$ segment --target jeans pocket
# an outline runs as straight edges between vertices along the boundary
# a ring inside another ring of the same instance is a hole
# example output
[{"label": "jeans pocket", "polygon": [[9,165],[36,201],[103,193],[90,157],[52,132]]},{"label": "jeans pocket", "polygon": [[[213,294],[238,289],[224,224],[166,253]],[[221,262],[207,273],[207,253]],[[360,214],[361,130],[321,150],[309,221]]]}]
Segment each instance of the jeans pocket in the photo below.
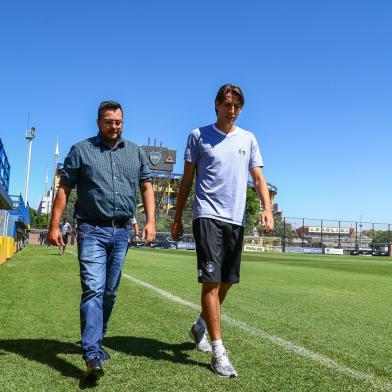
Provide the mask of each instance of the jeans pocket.
[{"label": "jeans pocket", "polygon": [[81,238],[88,236],[94,233],[94,231],[96,228],[96,226],[88,224],[89,223],[83,223],[78,226],[78,240]]}]

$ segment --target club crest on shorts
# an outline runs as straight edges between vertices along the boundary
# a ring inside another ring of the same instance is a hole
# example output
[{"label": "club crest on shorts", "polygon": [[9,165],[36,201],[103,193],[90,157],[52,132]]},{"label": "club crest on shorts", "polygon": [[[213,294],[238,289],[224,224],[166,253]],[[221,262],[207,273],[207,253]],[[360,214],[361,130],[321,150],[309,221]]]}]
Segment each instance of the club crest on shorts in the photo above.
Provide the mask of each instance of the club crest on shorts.
[{"label": "club crest on shorts", "polygon": [[238,152],[241,156],[245,156],[246,154],[246,150],[243,148],[239,148]]},{"label": "club crest on shorts", "polygon": [[211,261],[207,261],[206,266],[206,270],[209,274],[210,273],[214,272],[215,268],[215,266],[213,262]]}]

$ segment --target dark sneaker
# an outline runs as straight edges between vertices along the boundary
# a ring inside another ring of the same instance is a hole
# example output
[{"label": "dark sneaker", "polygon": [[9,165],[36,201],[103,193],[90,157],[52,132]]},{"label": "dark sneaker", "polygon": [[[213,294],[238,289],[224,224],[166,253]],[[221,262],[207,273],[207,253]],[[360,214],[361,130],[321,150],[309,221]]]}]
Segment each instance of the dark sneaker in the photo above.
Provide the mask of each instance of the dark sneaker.
[{"label": "dark sneaker", "polygon": [[104,374],[103,368],[101,362],[99,358],[94,358],[94,359],[87,361],[86,362],[87,368],[85,373],[85,377],[89,379],[96,380],[103,376]]},{"label": "dark sneaker", "polygon": [[211,361],[211,367],[215,374],[219,376],[228,378],[233,377],[237,377],[238,375],[236,371],[230,362],[228,355],[226,351],[224,351],[220,353],[213,354]]},{"label": "dark sneaker", "polygon": [[211,346],[208,340],[208,335],[207,331],[205,327],[202,327],[196,323],[195,322],[189,332],[189,336],[192,338],[196,345],[196,349],[202,352],[211,352],[212,350]]}]

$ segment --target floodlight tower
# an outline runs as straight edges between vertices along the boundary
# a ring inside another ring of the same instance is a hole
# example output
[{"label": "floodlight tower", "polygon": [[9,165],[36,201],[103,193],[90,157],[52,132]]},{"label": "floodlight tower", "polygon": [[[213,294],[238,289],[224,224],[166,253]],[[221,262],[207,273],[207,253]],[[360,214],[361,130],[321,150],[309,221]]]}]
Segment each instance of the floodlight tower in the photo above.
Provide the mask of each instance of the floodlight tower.
[{"label": "floodlight tower", "polygon": [[47,173],[45,179],[45,188],[44,192],[45,208],[45,213],[48,214],[49,203],[48,202],[48,185],[49,181],[48,170],[47,168]]},{"label": "floodlight tower", "polygon": [[57,168],[59,157],[59,153],[58,140],[57,138],[56,145],[54,155],[54,177],[56,174]]},{"label": "floodlight tower", "polygon": [[36,130],[33,126],[31,129],[26,131],[26,139],[28,142],[28,153],[27,160],[26,173],[25,186],[24,201],[26,206],[27,206],[28,198],[28,188],[29,182],[30,168],[31,154],[32,146],[32,142],[36,135]]},{"label": "floodlight tower", "polygon": [[53,182],[52,193],[51,204],[50,213],[52,210],[54,201],[55,193],[56,179],[56,175],[59,157],[59,149],[58,144],[58,140],[57,138],[56,145],[54,155],[54,169]]}]

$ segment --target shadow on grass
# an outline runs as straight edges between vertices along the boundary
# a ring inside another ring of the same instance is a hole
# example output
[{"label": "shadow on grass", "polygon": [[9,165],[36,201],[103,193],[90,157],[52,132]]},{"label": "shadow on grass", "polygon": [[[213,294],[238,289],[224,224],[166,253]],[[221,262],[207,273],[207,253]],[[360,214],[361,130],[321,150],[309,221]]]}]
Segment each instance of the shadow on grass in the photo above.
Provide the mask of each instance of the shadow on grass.
[{"label": "shadow on grass", "polygon": [[78,379],[84,376],[84,372],[79,368],[57,356],[60,354],[82,354],[81,348],[73,343],[47,339],[13,339],[11,340],[0,340],[0,350],[8,352],[14,353],[30,360],[44,364],[60,372],[63,376]]},{"label": "shadow on grass", "polygon": [[145,357],[154,360],[159,360],[182,364],[189,364],[209,368],[208,364],[189,359],[189,356],[186,351],[194,350],[194,343],[186,342],[187,343],[171,344],[153,339],[128,336],[114,336],[110,337],[106,337],[103,342],[103,345],[113,350],[124,353],[128,355]]},{"label": "shadow on grass", "polygon": [[41,363],[50,367],[56,370],[64,376],[79,380],[79,385],[80,389],[94,388],[98,385],[95,380],[87,379],[86,380],[84,371],[63,359],[57,356],[60,354],[78,354],[82,355],[82,349],[77,345],[72,343],[46,339],[17,339],[13,340],[0,340],[0,350],[4,351],[0,353],[0,355],[6,355],[7,352],[16,354],[33,361]]},{"label": "shadow on grass", "polygon": [[[58,354],[77,354],[82,355],[82,350],[77,344],[48,339],[12,339],[10,340],[0,340],[0,355],[6,355],[7,352],[16,354],[33,361],[41,363],[56,370],[64,376],[79,380],[80,389],[93,388],[98,384],[85,378],[83,370],[59,357]],[[106,337],[103,344],[110,349],[130,355],[145,357],[154,360],[161,360],[184,364],[190,364],[208,368],[208,364],[191,360],[186,352],[194,349],[194,344],[190,343],[171,344],[152,339],[127,336]]]}]

